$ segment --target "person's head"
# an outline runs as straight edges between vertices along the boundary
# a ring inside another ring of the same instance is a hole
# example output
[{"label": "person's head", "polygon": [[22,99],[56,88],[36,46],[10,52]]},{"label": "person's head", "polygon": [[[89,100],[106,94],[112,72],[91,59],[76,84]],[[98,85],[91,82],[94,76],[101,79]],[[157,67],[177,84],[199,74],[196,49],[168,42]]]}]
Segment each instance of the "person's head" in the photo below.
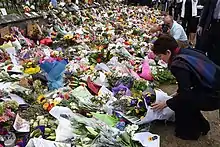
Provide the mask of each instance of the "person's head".
[{"label": "person's head", "polygon": [[172,16],[168,15],[167,14],[164,18],[164,24],[168,25],[171,29],[173,25],[173,23],[174,21]]},{"label": "person's head", "polygon": [[155,54],[162,60],[167,63],[168,63],[170,59],[173,55],[174,54],[176,49],[178,48],[178,44],[176,40],[171,36],[167,34],[163,34],[161,35],[160,35],[158,39],[154,42],[154,46],[153,46],[152,50],[154,53]]}]

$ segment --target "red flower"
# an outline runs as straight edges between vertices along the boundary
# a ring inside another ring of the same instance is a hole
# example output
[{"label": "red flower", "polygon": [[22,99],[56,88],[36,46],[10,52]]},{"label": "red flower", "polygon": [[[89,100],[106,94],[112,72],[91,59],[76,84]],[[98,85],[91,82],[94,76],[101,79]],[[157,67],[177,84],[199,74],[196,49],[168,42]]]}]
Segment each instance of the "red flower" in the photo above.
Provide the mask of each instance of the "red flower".
[{"label": "red flower", "polygon": [[86,34],[85,39],[89,39],[90,38],[88,34],[87,36]]},{"label": "red flower", "polygon": [[49,112],[54,106],[54,104],[53,103],[49,104],[49,105],[47,109]]},{"label": "red flower", "polygon": [[97,58],[96,60],[98,64],[99,63],[102,61],[101,58]]},{"label": "red flower", "polygon": [[57,60],[60,61],[63,59],[61,57],[57,57]]},{"label": "red flower", "polygon": [[7,70],[12,70],[13,66],[11,65],[7,67]]},{"label": "red flower", "polygon": [[103,54],[99,53],[101,54],[98,54],[99,59],[100,58],[103,57]]}]

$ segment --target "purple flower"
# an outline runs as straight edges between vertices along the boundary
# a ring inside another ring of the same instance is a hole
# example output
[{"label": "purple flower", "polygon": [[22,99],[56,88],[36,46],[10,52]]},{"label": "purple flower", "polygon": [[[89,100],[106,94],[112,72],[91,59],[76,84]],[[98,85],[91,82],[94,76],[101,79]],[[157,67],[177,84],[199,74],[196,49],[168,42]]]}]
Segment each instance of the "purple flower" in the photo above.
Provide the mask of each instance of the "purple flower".
[{"label": "purple flower", "polygon": [[131,96],[131,92],[127,87],[122,84],[119,85],[119,86],[112,88],[112,89],[114,96],[120,91],[122,90],[125,91],[125,95],[127,96]]},{"label": "purple flower", "polygon": [[147,96],[144,98],[148,106],[149,104],[150,106],[151,101],[151,97]]},{"label": "purple flower", "polygon": [[130,103],[131,106],[133,106],[137,104],[138,100],[136,99],[132,99]]},{"label": "purple flower", "polygon": [[38,126],[34,129],[38,130],[36,129],[40,129],[40,130],[44,135],[45,131],[45,126]]},{"label": "purple flower", "polygon": [[139,101],[137,105],[139,109],[140,108],[141,108],[145,106],[144,102],[143,101]]}]

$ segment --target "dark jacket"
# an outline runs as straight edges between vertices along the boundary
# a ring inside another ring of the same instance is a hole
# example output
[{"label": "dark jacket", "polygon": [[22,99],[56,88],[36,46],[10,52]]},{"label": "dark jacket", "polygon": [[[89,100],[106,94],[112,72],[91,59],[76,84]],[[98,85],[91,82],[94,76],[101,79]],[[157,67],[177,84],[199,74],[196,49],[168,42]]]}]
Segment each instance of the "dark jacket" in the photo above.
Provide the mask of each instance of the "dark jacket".
[{"label": "dark jacket", "polygon": [[213,14],[218,0],[206,0],[203,10],[202,14],[200,19],[199,26],[203,27],[204,32],[205,31],[209,29],[211,22],[213,18]]},{"label": "dark jacket", "polygon": [[219,90],[220,90],[220,67],[210,60],[206,55],[201,52],[194,49],[189,49],[180,49],[179,53],[174,57],[171,66],[170,64],[170,68],[175,67],[182,68],[189,71],[193,73],[193,74],[198,80],[200,85],[201,85],[206,88],[208,88],[214,91]]},{"label": "dark jacket", "polygon": [[[194,66],[188,59],[183,56],[181,58],[181,55],[189,55],[196,58],[200,60],[200,59],[205,61],[209,63],[210,62],[211,62],[205,55],[192,49],[181,49],[172,59],[172,60],[169,65],[169,67],[172,73],[175,77],[178,83],[178,92],[177,90],[178,95],[171,99],[167,101],[167,105],[173,110],[175,111],[183,102],[188,101],[192,104],[193,104],[201,106],[199,109],[207,111],[214,110],[218,108],[219,108],[219,101],[220,99],[218,94],[215,89],[212,89],[209,84],[207,84],[204,77],[203,76],[207,74],[199,73],[203,71],[202,70],[198,71],[197,70],[201,68],[193,67]],[[218,81],[219,84],[220,82],[220,70],[213,70],[212,72],[214,79],[213,81]],[[212,103],[208,106],[206,105],[207,101],[208,102]],[[218,68],[217,66],[213,64],[213,68]]]}]

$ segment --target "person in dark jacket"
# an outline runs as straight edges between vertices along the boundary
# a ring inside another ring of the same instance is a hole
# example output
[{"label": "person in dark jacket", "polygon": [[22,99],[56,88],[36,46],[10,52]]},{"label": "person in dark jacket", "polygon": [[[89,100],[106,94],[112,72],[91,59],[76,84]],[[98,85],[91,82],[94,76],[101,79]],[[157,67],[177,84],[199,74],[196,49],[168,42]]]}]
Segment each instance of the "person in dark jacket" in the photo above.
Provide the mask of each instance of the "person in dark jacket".
[{"label": "person in dark jacket", "polygon": [[216,63],[218,65],[220,65],[220,57],[219,59],[220,53],[220,40],[219,42],[220,34],[220,0],[206,0],[205,3],[202,14],[200,19],[199,26],[197,32],[199,33],[197,34],[201,36],[200,46],[199,44],[200,49],[208,53],[208,55],[212,61]]},{"label": "person in dark jacket", "polygon": [[168,107],[175,112],[175,136],[185,140],[197,140],[201,135],[205,135],[209,132],[210,128],[209,122],[202,115],[201,111],[211,111],[215,110],[219,108],[220,99],[220,95],[218,91],[220,84],[220,68],[199,51],[192,49],[180,49],[175,39],[168,35],[161,35],[154,43],[153,51],[159,58],[168,63],[168,66],[171,72],[175,77],[178,83],[178,87],[177,94],[170,99],[166,101],[162,101],[157,103],[152,104],[152,108],[156,111],[162,110],[163,108]]}]

